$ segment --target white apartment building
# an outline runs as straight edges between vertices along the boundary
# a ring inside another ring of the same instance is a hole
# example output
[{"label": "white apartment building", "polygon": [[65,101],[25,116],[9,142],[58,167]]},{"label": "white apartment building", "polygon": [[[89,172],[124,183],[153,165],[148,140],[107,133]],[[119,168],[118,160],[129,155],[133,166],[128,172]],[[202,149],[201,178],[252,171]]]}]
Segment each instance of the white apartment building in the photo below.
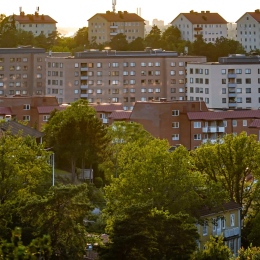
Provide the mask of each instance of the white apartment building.
[{"label": "white apartment building", "polygon": [[256,109],[260,108],[260,56],[248,56],[235,54],[228,57],[219,58],[219,62],[191,63],[187,63],[187,100],[204,101],[208,108],[231,109]]},{"label": "white apartment building", "polygon": [[40,34],[44,34],[47,38],[52,32],[56,31],[56,24],[57,22],[49,16],[47,15],[41,14],[41,15],[37,12],[34,13],[36,14],[25,14],[25,13],[21,11],[19,15],[12,15],[8,18],[10,23],[14,18],[16,29],[19,30],[23,30],[28,32],[32,32],[34,36],[39,36]]},{"label": "white apartment building", "polygon": [[206,62],[206,57],[192,56],[179,56],[177,52],[170,51],[154,50],[149,48],[147,51],[127,52],[106,50],[102,51],[95,51],[95,50],[76,53],[74,57],[65,57],[50,56],[46,57],[46,96],[56,96],[60,103],[70,103],[80,98],[86,99],[91,103],[122,103],[125,110],[132,110],[136,101],[146,101],[159,100],[162,98],[169,100],[186,100],[186,64],[189,62]]},{"label": "white apartment building", "polygon": [[193,42],[199,37],[202,37],[206,43],[214,43],[217,38],[223,37],[227,38],[227,21],[221,17],[218,13],[212,13],[209,11],[201,11],[200,13],[192,11],[189,13],[181,13],[171,22],[172,26],[178,27],[181,32],[182,39]]},{"label": "white apartment building", "polygon": [[260,9],[258,9],[254,11],[256,12],[246,12],[242,17],[237,20],[237,39],[242,45],[247,52],[249,52],[253,50],[260,49]]}]

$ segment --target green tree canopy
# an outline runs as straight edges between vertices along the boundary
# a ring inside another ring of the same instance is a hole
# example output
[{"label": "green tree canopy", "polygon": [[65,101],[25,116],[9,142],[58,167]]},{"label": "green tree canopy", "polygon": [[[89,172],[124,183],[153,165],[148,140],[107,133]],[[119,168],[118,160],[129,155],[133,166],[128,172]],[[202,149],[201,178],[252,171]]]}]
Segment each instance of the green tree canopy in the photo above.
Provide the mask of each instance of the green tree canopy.
[{"label": "green tree canopy", "polygon": [[161,40],[161,46],[164,50],[175,51],[176,51],[181,40],[181,34],[180,30],[176,27],[172,26],[170,26],[162,33]]},{"label": "green tree canopy", "polygon": [[124,51],[128,50],[128,42],[126,38],[126,35],[122,34],[124,33],[120,33],[118,34],[112,38],[112,39],[109,44],[109,45],[111,48],[111,49],[119,51]]},{"label": "green tree canopy", "polygon": [[156,48],[160,48],[162,47],[161,44],[161,30],[155,25],[154,24],[151,30],[147,36],[145,38],[145,43],[146,47]]}]

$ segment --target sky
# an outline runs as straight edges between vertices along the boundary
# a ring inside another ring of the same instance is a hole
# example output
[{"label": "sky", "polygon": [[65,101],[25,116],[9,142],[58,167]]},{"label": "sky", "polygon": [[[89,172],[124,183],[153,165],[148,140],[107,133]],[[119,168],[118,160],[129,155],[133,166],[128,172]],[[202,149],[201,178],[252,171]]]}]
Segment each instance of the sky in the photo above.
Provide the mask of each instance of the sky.
[{"label": "sky", "polygon": [[[176,0],[160,0],[156,1],[152,0],[133,0],[129,1],[125,0],[116,0],[116,11],[127,11],[133,13],[137,13],[137,9],[141,9],[141,17],[151,23],[153,19],[164,20],[165,25],[169,23],[180,13],[186,13],[192,10],[199,12],[203,11],[207,11],[219,13],[228,22],[235,22],[246,12],[253,12],[257,9],[260,9],[260,0]],[[19,14],[19,7],[22,7],[22,11],[26,14],[31,14],[35,12],[37,7],[39,7],[39,13],[51,16],[55,20],[58,22],[57,27],[62,27],[81,28],[89,25],[88,24],[87,20],[97,13],[104,13],[108,10],[112,11],[112,0],[51,0],[0,0],[0,13],[8,15]]]}]

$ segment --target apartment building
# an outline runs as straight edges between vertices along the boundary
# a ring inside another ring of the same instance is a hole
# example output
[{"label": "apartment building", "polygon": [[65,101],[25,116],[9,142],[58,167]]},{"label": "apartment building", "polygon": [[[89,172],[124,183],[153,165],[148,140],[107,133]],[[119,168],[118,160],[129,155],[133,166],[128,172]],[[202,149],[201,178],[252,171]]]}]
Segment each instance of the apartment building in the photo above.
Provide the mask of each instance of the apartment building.
[{"label": "apartment building", "polygon": [[86,99],[91,103],[122,103],[124,110],[132,110],[135,102],[138,101],[159,100],[164,97],[168,100],[186,100],[186,66],[188,62],[205,62],[207,57],[191,56],[179,56],[177,52],[169,51],[163,51],[160,49],[153,50],[148,47],[145,51],[131,52],[125,52],[109,50],[97,51],[88,51],[76,53],[74,57],[56,57],[50,56],[46,57],[47,68],[46,77],[46,95],[55,95],[60,103],[69,103],[81,98]]},{"label": "apartment building", "polygon": [[40,16],[38,8],[34,14],[26,14],[22,11],[20,9],[20,14],[18,15],[13,15],[9,16],[9,22],[15,22],[15,26],[17,30],[22,30],[28,32],[32,32],[34,36],[40,36],[38,35],[43,34],[47,37],[58,28],[56,26],[57,22],[54,19],[47,15],[41,14]]},{"label": "apartment building", "polygon": [[144,38],[145,26],[144,19],[138,15],[134,13],[129,13],[126,11],[122,11],[114,12],[108,11],[105,13],[98,13],[91,17],[88,21],[88,39],[91,43],[94,39],[94,41],[99,44],[101,43],[110,42],[113,37],[120,33],[124,34],[128,42],[132,41],[139,37]]},{"label": "apartment building", "polygon": [[248,56],[236,54],[225,57],[219,58],[219,62],[191,63],[187,64],[187,99],[192,101],[195,100],[201,100],[205,102],[209,108],[232,109],[258,109],[260,106],[260,56]]},{"label": "apartment building", "polygon": [[159,102],[153,101],[155,102],[136,102],[129,120],[142,124],[147,131],[157,138],[168,140],[171,146],[176,147],[181,144],[189,150],[193,150],[203,143],[208,142],[214,143],[225,135],[231,133],[238,134],[244,131],[249,135],[254,133],[260,141],[260,110],[245,110],[223,111],[209,111],[204,101],[180,101],[166,102],[168,101]]},{"label": "apartment building", "polygon": [[40,48],[22,47],[17,48],[0,48],[0,97],[4,96],[23,95],[44,95],[45,87],[45,57],[47,56],[44,49]]},{"label": "apartment building", "polygon": [[241,246],[241,205],[233,201],[229,201],[231,202],[226,203],[220,207],[212,209],[205,208],[200,212],[202,220],[202,224],[198,224],[197,226],[200,237],[198,244],[200,250],[204,249],[206,242],[210,240],[210,236],[216,237],[221,235],[223,236],[225,245],[228,246],[232,253],[236,256],[238,255],[238,251]]},{"label": "apartment building", "polygon": [[206,43],[215,43],[216,39],[222,37],[227,37],[227,21],[223,18],[217,13],[212,13],[209,11],[194,12],[193,10],[188,13],[181,13],[170,23],[179,29],[181,33],[182,39],[188,41],[193,42],[199,38],[197,37],[202,37]]},{"label": "apartment building", "polygon": [[247,52],[250,52],[257,49],[259,50],[260,48],[260,9],[258,9],[253,12],[247,12],[241,17],[236,21],[237,25],[237,39],[242,45]]}]

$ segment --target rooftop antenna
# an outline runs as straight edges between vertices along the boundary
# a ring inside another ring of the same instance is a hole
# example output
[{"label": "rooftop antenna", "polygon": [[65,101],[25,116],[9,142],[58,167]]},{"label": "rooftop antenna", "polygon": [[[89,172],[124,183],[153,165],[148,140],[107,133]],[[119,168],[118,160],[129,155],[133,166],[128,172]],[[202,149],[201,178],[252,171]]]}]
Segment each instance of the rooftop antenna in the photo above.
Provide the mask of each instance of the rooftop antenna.
[{"label": "rooftop antenna", "polygon": [[116,4],[116,0],[112,0],[112,9],[115,14],[116,9],[115,8]]},{"label": "rooftop antenna", "polygon": [[36,7],[36,12],[39,13],[39,6]]},{"label": "rooftop antenna", "polygon": [[22,10],[22,7],[19,7],[19,11],[21,14]]}]

